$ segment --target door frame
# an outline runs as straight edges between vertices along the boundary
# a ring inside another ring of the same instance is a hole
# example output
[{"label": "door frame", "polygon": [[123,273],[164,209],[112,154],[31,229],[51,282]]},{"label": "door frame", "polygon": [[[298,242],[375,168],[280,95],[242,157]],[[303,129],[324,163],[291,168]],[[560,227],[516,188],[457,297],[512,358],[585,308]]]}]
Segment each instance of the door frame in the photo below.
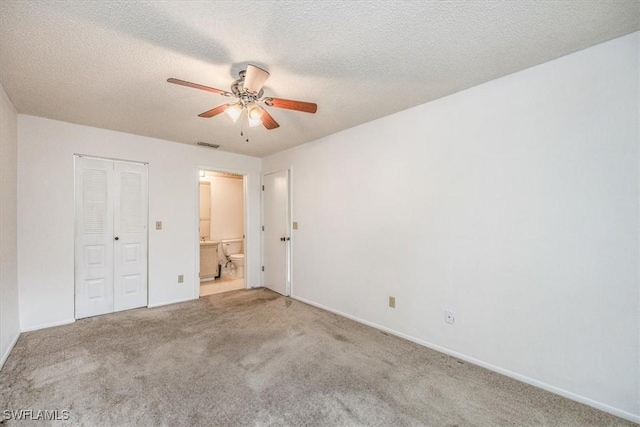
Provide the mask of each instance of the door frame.
[{"label": "door frame", "polygon": [[73,242],[74,248],[74,256],[73,269],[74,273],[73,292],[74,320],[78,320],[76,310],[76,254],[77,228],[77,223],[78,219],[76,207],[76,187],[77,183],[76,168],[76,162],[78,158],[82,158],[106,161],[144,165],[147,169],[147,184],[146,211],[147,215],[146,220],[147,227],[146,232],[146,250],[147,254],[146,261],[146,305],[143,307],[149,307],[149,296],[150,292],[149,285],[149,232],[150,226],[149,222],[150,214],[150,197],[149,162],[106,157],[77,153],[73,153],[73,191],[74,195],[73,199],[74,225],[74,238]]},{"label": "door frame", "polygon": [[249,232],[250,228],[248,222],[250,215],[250,202],[249,198],[250,178],[250,172],[246,170],[227,168],[210,165],[196,165],[193,172],[195,179],[194,191],[196,203],[194,208],[196,228],[195,229],[195,260],[194,283],[194,299],[200,299],[200,236],[199,232],[200,206],[199,185],[200,181],[199,170],[214,172],[221,172],[230,173],[243,176],[243,211],[244,216],[243,223],[244,242],[245,264],[245,272],[244,276],[245,282],[245,289],[251,288],[250,284],[251,282],[250,255],[248,249],[253,238]]},{"label": "door frame", "polygon": [[[294,238],[292,225],[293,211],[293,193],[292,189],[293,177],[293,166],[291,165],[285,167],[267,171],[261,174],[261,226],[262,230],[261,235],[261,259],[264,260],[264,249],[265,245],[264,232],[264,189],[264,176],[278,172],[287,171],[287,225],[286,229],[287,233],[290,238],[286,243],[286,251],[285,255],[287,279],[285,288],[286,290],[286,296],[293,297],[293,254]],[[264,287],[264,270],[261,269],[261,282]]]}]

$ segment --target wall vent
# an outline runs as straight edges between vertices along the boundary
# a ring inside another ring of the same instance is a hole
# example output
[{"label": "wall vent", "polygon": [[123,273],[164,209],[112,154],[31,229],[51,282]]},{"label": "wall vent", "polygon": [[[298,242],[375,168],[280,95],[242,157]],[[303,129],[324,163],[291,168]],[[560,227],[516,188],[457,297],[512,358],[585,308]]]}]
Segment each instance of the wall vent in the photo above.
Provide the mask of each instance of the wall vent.
[{"label": "wall vent", "polygon": [[212,148],[216,148],[216,149],[220,147],[220,145],[219,144],[215,144],[199,141],[195,144],[197,145],[204,146]]}]

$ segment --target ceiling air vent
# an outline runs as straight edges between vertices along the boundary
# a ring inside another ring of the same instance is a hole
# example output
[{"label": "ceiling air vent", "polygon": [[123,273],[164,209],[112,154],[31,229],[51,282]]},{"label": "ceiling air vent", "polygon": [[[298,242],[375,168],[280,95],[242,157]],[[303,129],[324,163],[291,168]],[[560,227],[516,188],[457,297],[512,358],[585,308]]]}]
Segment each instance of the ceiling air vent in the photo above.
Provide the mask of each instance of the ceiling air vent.
[{"label": "ceiling air vent", "polygon": [[212,148],[216,148],[216,149],[220,147],[220,145],[218,144],[213,144],[205,142],[199,141],[195,144],[197,145],[204,146]]}]

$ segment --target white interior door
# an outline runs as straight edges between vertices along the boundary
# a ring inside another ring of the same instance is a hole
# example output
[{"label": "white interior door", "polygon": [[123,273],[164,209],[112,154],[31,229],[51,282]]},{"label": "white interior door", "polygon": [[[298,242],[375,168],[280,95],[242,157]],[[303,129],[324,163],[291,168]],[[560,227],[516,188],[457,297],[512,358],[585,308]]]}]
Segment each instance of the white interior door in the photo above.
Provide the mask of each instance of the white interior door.
[{"label": "white interior door", "polygon": [[75,243],[75,315],[78,319],[147,305],[147,174],[147,169],[145,165],[82,157],[75,157],[76,238]]},{"label": "white interior door", "polygon": [[114,308],[113,279],[113,250],[114,246],[113,233],[113,162],[76,157],[75,166],[75,199],[76,209],[75,256],[75,306],[76,319],[112,312]]},{"label": "white interior door", "polygon": [[263,276],[264,286],[283,295],[289,295],[289,258],[288,254],[290,242],[289,221],[289,204],[288,200],[289,188],[289,178],[288,169],[264,175],[263,180],[264,187],[263,198],[263,219],[264,223],[263,244],[264,271]]},{"label": "white interior door", "polygon": [[119,162],[114,162],[114,255],[114,311],[118,311],[147,306],[147,301],[147,169],[147,165]]}]

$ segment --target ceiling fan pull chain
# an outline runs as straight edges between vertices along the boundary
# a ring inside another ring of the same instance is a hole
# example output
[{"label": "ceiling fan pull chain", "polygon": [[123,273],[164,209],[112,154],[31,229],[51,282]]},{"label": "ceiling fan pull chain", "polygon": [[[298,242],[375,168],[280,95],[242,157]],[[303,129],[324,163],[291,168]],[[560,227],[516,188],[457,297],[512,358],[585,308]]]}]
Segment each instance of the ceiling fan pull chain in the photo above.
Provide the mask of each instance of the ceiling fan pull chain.
[{"label": "ceiling fan pull chain", "polygon": [[[241,128],[240,137],[245,136],[244,131],[244,120],[242,120],[241,123]],[[246,140],[244,141],[249,142],[248,131],[247,129],[247,131]],[[244,108],[243,111],[244,113]]]}]

